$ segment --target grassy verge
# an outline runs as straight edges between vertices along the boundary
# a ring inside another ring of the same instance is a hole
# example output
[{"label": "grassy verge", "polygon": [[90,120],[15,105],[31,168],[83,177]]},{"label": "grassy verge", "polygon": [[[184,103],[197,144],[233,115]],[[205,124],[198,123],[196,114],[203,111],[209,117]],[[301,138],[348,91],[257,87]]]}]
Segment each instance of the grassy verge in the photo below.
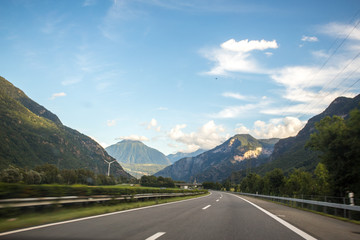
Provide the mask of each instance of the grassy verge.
[{"label": "grassy verge", "polygon": [[50,212],[46,212],[28,213],[18,215],[12,218],[0,218],[0,232],[3,232],[22,228],[45,224],[79,218],[96,215],[113,212],[136,208],[165,203],[178,201],[188,199],[199,197],[207,194],[203,194],[195,196],[178,197],[163,199],[153,200],[141,202],[129,202],[121,203],[114,205],[102,206],[93,206],[77,208],[73,207],[63,208],[59,208]]}]

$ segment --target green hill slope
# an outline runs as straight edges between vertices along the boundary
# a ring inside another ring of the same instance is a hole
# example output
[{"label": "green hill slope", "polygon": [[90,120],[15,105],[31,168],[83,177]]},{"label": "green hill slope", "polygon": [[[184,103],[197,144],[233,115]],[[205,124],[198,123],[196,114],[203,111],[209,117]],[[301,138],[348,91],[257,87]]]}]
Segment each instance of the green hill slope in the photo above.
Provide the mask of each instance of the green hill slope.
[{"label": "green hill slope", "polygon": [[109,154],[111,156],[118,160],[122,164],[126,170],[134,176],[138,178],[144,175],[151,175],[159,171],[172,163],[169,160],[164,154],[157,150],[149,147],[139,141],[124,140],[117,143],[106,148],[106,150]]},{"label": "green hill slope", "polygon": [[[45,163],[55,164],[59,169],[71,169],[82,168],[91,170],[97,173],[107,174],[108,164],[104,161],[114,161],[99,144],[90,138],[74,130],[63,125],[56,115],[52,113],[26,96],[21,90],[15,87],[8,81],[1,77],[0,79],[0,168],[7,168],[10,164],[15,166],[32,168]],[[111,169],[111,174],[115,176],[120,176],[130,178],[132,177],[123,170],[120,164],[112,164]]]},{"label": "green hill slope", "polygon": [[106,148],[106,150],[110,155],[116,159],[121,163],[130,164],[151,164],[170,165],[171,163],[164,154],[157,150],[149,147],[139,141],[124,140],[117,143]]}]

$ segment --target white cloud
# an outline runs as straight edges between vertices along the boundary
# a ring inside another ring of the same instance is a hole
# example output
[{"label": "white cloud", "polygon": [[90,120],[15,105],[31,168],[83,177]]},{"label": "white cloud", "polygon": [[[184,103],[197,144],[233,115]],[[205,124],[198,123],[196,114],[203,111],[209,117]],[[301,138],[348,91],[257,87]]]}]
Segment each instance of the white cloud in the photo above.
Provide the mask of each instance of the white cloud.
[{"label": "white cloud", "polygon": [[237,128],[235,130],[236,133],[239,134],[249,134],[251,132],[250,129],[249,129],[242,124],[237,124]]},{"label": "white cloud", "polygon": [[155,131],[160,132],[161,128],[162,127],[158,126],[157,120],[153,118],[150,122],[147,127],[148,130],[153,129],[155,129]]},{"label": "white cloud", "polygon": [[226,92],[222,94],[222,96],[230,98],[232,98],[240,100],[246,100],[247,98],[247,97],[240,94],[238,93]]},{"label": "white cloud", "polygon": [[284,138],[297,135],[299,131],[303,128],[306,123],[307,122],[301,121],[297,118],[293,117],[286,117],[282,119],[272,119],[267,123],[264,122],[259,120],[254,123],[254,129],[251,131],[253,132],[255,137],[260,138]]},{"label": "white cloud", "polygon": [[203,50],[202,52],[204,57],[215,63],[215,66],[206,74],[213,75],[225,75],[229,72],[244,72],[259,73],[266,72],[259,65],[255,59],[251,55],[251,51],[258,50],[262,51],[270,48],[274,49],[279,47],[276,40],[271,41],[261,40],[252,40],[250,41],[247,39],[236,42],[233,38],[220,45],[220,48]]},{"label": "white cloud", "polygon": [[304,35],[301,40],[301,41],[308,42],[315,42],[319,41],[317,37],[315,36],[306,36]]},{"label": "white cloud", "polygon": [[224,109],[217,113],[210,115],[214,118],[220,118],[224,119],[235,118],[241,117],[242,115],[247,114],[253,110],[260,110],[266,107],[270,102],[265,99],[267,98],[262,98],[263,101],[259,101],[258,103],[254,104],[252,103],[243,105],[229,106],[224,108]]},{"label": "white cloud", "polygon": [[282,97],[290,101],[289,107],[277,107],[278,110],[282,109],[281,111],[277,111],[274,109],[268,109],[262,112],[273,114],[276,112],[280,112],[283,114],[296,113],[318,114],[323,110],[337,97],[342,96],[353,97],[352,89],[348,88],[360,77],[360,59],[354,59],[354,53],[352,52],[343,51],[331,57],[325,66],[320,67],[314,66],[297,66],[285,67],[270,76],[274,81],[284,87],[284,91],[282,93]]},{"label": "white cloud", "polygon": [[130,135],[128,136],[122,136],[115,139],[118,140],[126,140],[141,141],[148,141],[149,139],[147,137],[143,136],[134,135]]},{"label": "white cloud", "polygon": [[222,143],[227,137],[222,136],[225,130],[221,125],[216,125],[214,121],[209,121],[200,128],[199,128],[197,132],[185,133],[183,131],[184,128],[186,128],[186,124],[180,124],[171,129],[168,135],[170,138],[187,146],[187,151],[195,150],[199,148],[206,149],[210,149],[215,147]]},{"label": "white cloud", "polygon": [[58,93],[56,93],[52,94],[52,95],[50,99],[53,100],[56,98],[61,97],[65,97],[66,95],[66,93],[62,92]]},{"label": "white cloud", "polygon": [[320,32],[331,36],[340,38],[344,38],[348,37],[349,39],[356,40],[360,40],[360,30],[356,27],[359,22],[359,21],[352,25],[340,23],[333,22],[325,25],[320,28]]},{"label": "white cloud", "polygon": [[111,127],[116,125],[117,123],[117,121],[115,120],[108,120],[107,122],[107,126]]},{"label": "white cloud", "polygon": [[218,113],[212,116],[215,118],[235,118],[240,116],[241,115],[246,113],[251,110],[256,108],[256,104],[246,104],[248,105],[236,106],[229,106],[222,110]]},{"label": "white cloud", "polygon": [[240,53],[249,52],[255,50],[265,50],[270,48],[275,49],[273,48],[278,48],[278,44],[275,40],[271,41],[261,40],[260,41],[256,40],[252,40],[250,41],[247,39],[236,42],[233,38],[221,44],[221,48],[227,50],[235,52],[242,52]]},{"label": "white cloud", "polygon": [[286,117],[283,118],[270,119],[267,123],[263,121],[259,120],[255,121],[252,129],[248,129],[248,128],[241,124],[236,125],[239,126],[234,130],[238,134],[250,134],[257,138],[284,138],[297,135],[299,131],[303,128],[307,121],[301,121],[297,118],[293,117]]}]

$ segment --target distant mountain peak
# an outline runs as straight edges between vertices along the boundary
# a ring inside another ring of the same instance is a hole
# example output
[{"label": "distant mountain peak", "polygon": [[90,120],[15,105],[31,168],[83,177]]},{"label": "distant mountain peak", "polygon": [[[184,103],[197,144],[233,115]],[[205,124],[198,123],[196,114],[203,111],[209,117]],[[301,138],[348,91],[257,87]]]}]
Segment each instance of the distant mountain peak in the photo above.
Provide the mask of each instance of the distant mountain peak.
[{"label": "distant mountain peak", "polygon": [[176,180],[189,181],[196,179],[200,181],[221,181],[228,177],[231,173],[231,172],[249,167],[252,165],[256,165],[264,162],[271,153],[274,145],[276,141],[260,141],[248,134],[239,134],[230,138],[222,144],[212,149],[194,157],[188,157],[180,159],[172,165],[162,170],[155,174],[157,176],[170,177]]},{"label": "distant mountain peak", "polygon": [[106,148],[105,149],[109,154],[111,156],[118,160],[119,162],[127,164],[151,164],[170,165],[171,163],[164,154],[157,150],[153,148],[149,147],[140,141],[136,140],[125,140],[125,139],[121,141]]}]

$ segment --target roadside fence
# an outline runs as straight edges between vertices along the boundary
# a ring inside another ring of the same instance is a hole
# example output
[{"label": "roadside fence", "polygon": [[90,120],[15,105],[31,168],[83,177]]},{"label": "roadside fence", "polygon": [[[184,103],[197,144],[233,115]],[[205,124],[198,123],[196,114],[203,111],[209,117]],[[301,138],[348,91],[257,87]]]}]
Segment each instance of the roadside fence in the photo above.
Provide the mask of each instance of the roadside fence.
[{"label": "roadside fence", "polygon": [[360,220],[360,205],[356,205],[356,203],[360,203],[360,200],[348,198],[343,198],[324,196],[310,196],[302,195],[293,197],[295,198],[264,195],[238,192],[235,192],[235,194],[260,198],[266,199],[288,205],[292,207],[296,207],[324,213],[326,214],[338,216],[350,219]]},{"label": "roadside fence", "polygon": [[145,194],[125,195],[117,196],[105,195],[83,196],[73,196],[51,197],[29,198],[20,198],[4,199],[0,199],[0,209],[5,208],[13,208],[34,207],[50,205],[76,204],[79,203],[98,203],[110,201],[137,200],[144,200],[166,198],[172,197],[189,196],[201,194],[204,192],[186,192],[184,193],[155,193]]}]

